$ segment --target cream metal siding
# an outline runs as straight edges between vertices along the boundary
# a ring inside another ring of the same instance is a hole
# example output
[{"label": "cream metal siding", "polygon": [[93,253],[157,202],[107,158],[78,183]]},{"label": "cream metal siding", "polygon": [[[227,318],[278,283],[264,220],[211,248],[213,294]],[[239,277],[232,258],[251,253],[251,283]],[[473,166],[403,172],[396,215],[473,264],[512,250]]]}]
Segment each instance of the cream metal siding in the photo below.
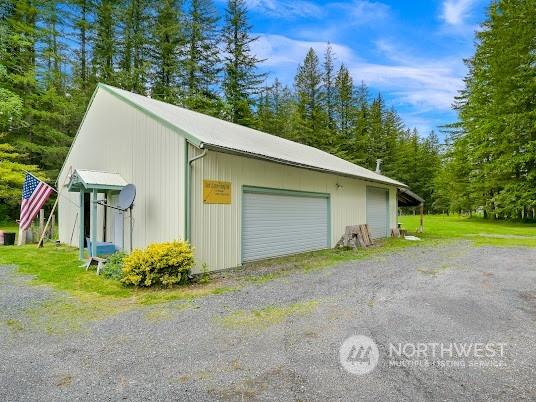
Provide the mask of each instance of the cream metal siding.
[{"label": "cream metal siding", "polygon": [[[71,169],[89,169],[120,174],[127,182],[134,183],[137,188],[137,196],[134,206],[134,230],[133,243],[134,247],[143,247],[150,243],[183,238],[184,234],[184,138],[146,114],[131,106],[104,90],[99,89],[84,119],[58,180],[59,187],[63,184]],[[78,245],[78,215],[79,193],[69,193],[63,186],[59,204],[59,236],[61,241],[76,246]],[[115,215],[108,210],[107,236],[109,240],[113,241]],[[125,247],[129,246],[128,221],[125,217]],[[98,215],[103,214],[103,207],[98,206]],[[97,232],[102,233],[102,217]]]},{"label": "cream metal siding", "polygon": [[371,186],[367,186],[366,195],[367,223],[371,234],[373,238],[378,238],[387,237],[389,230],[389,221],[390,217],[389,210],[389,193],[388,189],[375,187]]},{"label": "cream metal siding", "polygon": [[[209,151],[206,156],[194,162],[192,169],[192,234],[191,239],[195,252],[198,271],[204,262],[210,270],[214,270],[235,267],[241,265],[242,186],[252,186],[324,193],[330,194],[331,212],[331,232],[330,245],[333,246],[344,232],[346,225],[366,223],[366,186],[371,183],[362,180],[313,171],[266,161],[217,152]],[[221,204],[204,204],[202,199],[203,179],[228,181],[232,183],[232,201],[231,205]],[[393,186],[390,190],[390,212],[395,218],[390,220],[391,225],[396,225],[396,209],[392,201],[397,189]],[[195,147],[190,146],[190,156],[201,153]],[[374,183],[378,187],[389,188],[389,186]]]},{"label": "cream metal siding", "polygon": [[242,199],[243,205],[242,220],[242,258],[244,262],[314,250],[329,248],[329,195],[320,195],[308,193],[282,192],[275,189],[244,188]]}]

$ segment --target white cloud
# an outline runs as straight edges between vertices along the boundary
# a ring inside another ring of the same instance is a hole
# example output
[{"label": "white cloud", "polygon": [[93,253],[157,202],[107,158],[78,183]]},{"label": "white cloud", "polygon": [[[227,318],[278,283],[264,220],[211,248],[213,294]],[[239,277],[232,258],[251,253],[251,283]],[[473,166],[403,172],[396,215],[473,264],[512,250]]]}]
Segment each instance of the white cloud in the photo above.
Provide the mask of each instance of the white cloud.
[{"label": "white cloud", "polygon": [[469,13],[470,9],[474,2],[474,0],[445,0],[443,3],[442,13],[441,17],[447,24],[454,25],[462,25],[467,17]]},{"label": "white cloud", "polygon": [[405,123],[407,127],[411,129],[416,128],[418,132],[422,137],[428,134],[433,130],[437,131],[436,125],[440,125],[445,123],[443,122],[438,122],[430,118],[424,117],[418,113],[399,113],[400,116]]},{"label": "white cloud", "polygon": [[255,10],[262,11],[264,14],[281,18],[289,19],[297,17],[320,17],[322,14],[322,9],[312,2],[304,0],[247,0],[247,5],[250,10]]},{"label": "white cloud", "polygon": [[343,12],[342,16],[350,19],[351,23],[355,25],[359,25],[372,22],[376,22],[384,19],[388,17],[390,10],[389,6],[383,3],[379,2],[363,0],[354,0],[354,1],[347,3],[340,2],[328,4],[328,7],[339,13]]},{"label": "white cloud", "polygon": [[[310,48],[314,49],[320,57],[324,53],[327,43],[319,41],[309,41],[292,39],[283,35],[265,34],[258,34],[259,39],[252,44],[252,50],[260,59],[266,59],[263,65],[268,67],[272,67],[290,64],[297,67],[303,60],[307,52]],[[346,46],[337,44],[331,44],[332,48],[338,59],[343,60],[353,58],[352,50]]]},{"label": "white cloud", "polygon": [[453,57],[446,59],[427,59],[410,57],[408,51],[398,51],[397,47],[385,41],[379,41],[375,45],[388,60],[390,64],[380,64],[358,61],[350,66],[354,77],[359,77],[367,83],[382,88],[386,88],[389,92],[398,96],[402,102],[418,107],[425,112],[431,109],[449,110],[456,95],[463,86],[462,78],[465,72],[465,68],[461,59]]},{"label": "white cloud", "polygon": [[292,34],[303,39],[316,40],[319,38],[332,41],[336,40],[340,35],[365,26],[369,27],[373,29],[378,29],[390,21],[391,11],[389,6],[383,3],[363,0],[354,0],[347,2],[337,2],[325,4],[322,8],[322,16],[313,24],[304,24],[300,26],[293,27]]},{"label": "white cloud", "polygon": [[312,17],[319,18],[328,14],[334,14],[338,16],[350,19],[353,24],[358,25],[382,19],[388,16],[390,9],[388,5],[380,2],[364,0],[355,0],[348,2],[340,2],[326,3],[321,7],[313,2],[306,0],[246,0],[246,4],[250,10],[260,11],[270,16],[274,16],[287,19],[297,17]]},{"label": "white cloud", "polygon": [[[385,41],[379,41],[376,46],[386,59],[386,63],[373,63],[358,57],[352,49],[346,46],[335,43],[331,44],[339,62],[343,62],[350,70],[356,83],[363,81],[368,85],[388,93],[396,98],[398,106],[409,106],[416,109],[416,113],[441,112],[446,112],[450,110],[454,98],[463,86],[462,78],[465,72],[465,68],[461,59],[453,57],[448,59],[433,59],[413,58],[408,56],[408,52],[399,52],[396,47]],[[307,50],[312,47],[321,56],[326,46],[324,42],[297,40],[280,35],[261,34],[253,49],[260,58],[266,59],[263,66],[285,83],[291,84],[297,65],[302,62]],[[418,125],[424,127],[423,122]]]},{"label": "white cloud", "polygon": [[451,69],[433,65],[385,65],[362,62],[351,65],[350,71],[355,78],[363,81],[369,85],[384,89],[399,96],[401,102],[415,106],[425,110],[433,109],[448,110],[462,83],[461,78],[452,75]]}]

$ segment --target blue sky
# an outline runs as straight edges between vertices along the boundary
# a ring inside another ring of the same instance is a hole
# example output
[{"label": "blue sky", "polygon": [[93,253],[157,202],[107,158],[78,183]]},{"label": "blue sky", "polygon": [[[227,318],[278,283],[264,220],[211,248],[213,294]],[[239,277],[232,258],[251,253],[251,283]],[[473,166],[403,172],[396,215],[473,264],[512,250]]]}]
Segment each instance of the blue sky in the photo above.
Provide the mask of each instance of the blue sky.
[{"label": "blue sky", "polygon": [[[380,91],[387,101],[397,109],[407,125],[418,129],[424,135],[441,125],[456,120],[456,114],[451,108],[454,96],[463,86],[463,77],[467,73],[462,59],[472,56],[474,46],[474,32],[484,17],[489,0],[444,0],[440,1],[414,0],[384,1],[350,0],[328,1],[298,0],[247,0],[250,20],[259,39],[254,45],[254,51],[261,58],[266,59],[261,68],[270,73],[270,79],[277,77],[285,83],[291,85],[298,65],[303,59],[308,49],[312,46],[320,55],[324,50],[327,42],[331,42],[338,62],[346,65],[350,70],[356,83],[363,81],[370,87],[372,96]],[[219,0],[219,6],[224,6],[224,0]]]}]

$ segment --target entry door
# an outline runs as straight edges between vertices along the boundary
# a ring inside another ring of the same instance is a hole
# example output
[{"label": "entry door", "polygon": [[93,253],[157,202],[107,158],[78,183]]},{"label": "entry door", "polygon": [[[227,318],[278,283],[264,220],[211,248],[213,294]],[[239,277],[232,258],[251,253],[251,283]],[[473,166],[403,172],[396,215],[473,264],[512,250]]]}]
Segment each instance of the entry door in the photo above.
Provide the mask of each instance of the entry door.
[{"label": "entry door", "polygon": [[329,199],[327,194],[306,193],[252,188],[244,188],[242,208],[243,208],[242,223],[242,258],[243,262],[322,249],[329,248]]},{"label": "entry door", "polygon": [[389,194],[387,189],[380,188],[376,187],[368,186],[366,196],[366,207],[367,223],[371,234],[373,238],[379,238],[388,237],[389,233]]}]

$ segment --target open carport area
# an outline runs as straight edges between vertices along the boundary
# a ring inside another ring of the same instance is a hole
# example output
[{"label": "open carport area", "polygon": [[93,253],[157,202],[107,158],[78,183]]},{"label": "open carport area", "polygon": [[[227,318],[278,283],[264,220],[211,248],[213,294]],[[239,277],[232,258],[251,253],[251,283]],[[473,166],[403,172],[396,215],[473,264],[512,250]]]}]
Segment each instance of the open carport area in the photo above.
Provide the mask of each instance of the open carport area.
[{"label": "open carport area", "polygon": [[[306,400],[535,400],[534,380],[536,372],[536,265],[536,248],[477,247],[466,241],[452,241],[437,245],[403,249],[332,267],[256,281],[245,281],[243,286],[219,294],[152,305],[119,308],[110,313],[103,309],[97,317],[82,308],[69,318],[70,311],[60,307],[73,297],[43,286],[30,286],[27,277],[15,273],[13,268],[2,267],[0,285],[1,327],[0,400],[34,400]],[[378,365],[367,374],[358,375],[347,372],[339,360],[339,348],[350,335],[366,335],[374,341],[379,351]],[[461,344],[494,347],[495,355],[431,356],[432,345],[436,343],[447,349]],[[401,345],[407,353],[402,356],[392,355],[392,348]],[[421,350],[420,355],[412,354],[413,348]]]}]

